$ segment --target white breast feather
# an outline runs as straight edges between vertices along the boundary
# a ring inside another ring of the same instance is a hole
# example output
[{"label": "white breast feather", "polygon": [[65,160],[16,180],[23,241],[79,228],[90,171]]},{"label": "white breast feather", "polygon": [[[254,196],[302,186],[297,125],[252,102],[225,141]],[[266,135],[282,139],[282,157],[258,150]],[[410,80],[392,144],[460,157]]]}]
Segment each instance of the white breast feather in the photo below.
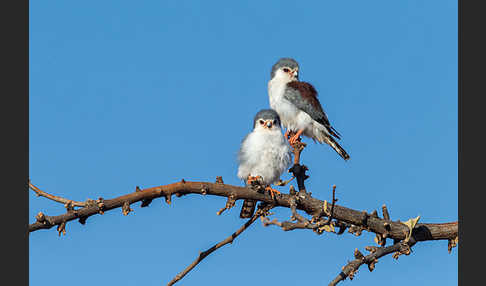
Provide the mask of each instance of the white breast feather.
[{"label": "white breast feather", "polygon": [[281,174],[288,169],[291,163],[291,154],[290,147],[282,134],[280,128],[272,131],[264,130],[257,130],[250,133],[242,143],[240,153],[238,158],[240,162],[238,170],[238,177],[241,179],[246,181],[248,175],[255,176],[261,176],[265,184],[271,184],[277,182],[280,178]]}]

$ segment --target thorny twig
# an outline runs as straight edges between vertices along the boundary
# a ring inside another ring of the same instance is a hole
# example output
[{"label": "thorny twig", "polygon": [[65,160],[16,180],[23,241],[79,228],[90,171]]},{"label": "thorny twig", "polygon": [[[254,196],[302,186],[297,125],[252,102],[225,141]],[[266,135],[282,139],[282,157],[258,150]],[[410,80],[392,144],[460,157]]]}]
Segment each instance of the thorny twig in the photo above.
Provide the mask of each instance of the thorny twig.
[{"label": "thorny twig", "polygon": [[280,179],[277,183],[276,183],[273,185],[280,186],[285,186],[292,181],[295,177],[293,176],[289,179],[284,181]]},{"label": "thorny twig", "polygon": [[335,204],[338,200],[335,197],[335,193],[336,185],[333,185],[332,196],[332,201],[331,208],[329,213],[327,213],[327,202],[326,200],[323,206],[323,210],[328,216],[328,218],[326,222],[324,223],[329,224],[333,218],[334,208]]},{"label": "thorny twig", "polygon": [[234,196],[230,195],[232,196],[229,196],[226,203],[224,207],[220,209],[217,213],[217,215],[221,215],[224,211],[229,209],[233,207],[235,204],[235,200]]},{"label": "thorny twig", "polygon": [[85,207],[87,203],[83,202],[73,201],[71,200],[49,194],[41,190],[32,184],[29,179],[29,188],[35,192],[37,196],[40,196],[45,197],[53,201],[61,203],[65,205],[66,207],[70,205],[70,206],[75,207]]},{"label": "thorny twig", "polygon": [[[334,225],[340,226],[340,230],[337,234],[339,235],[342,234],[347,226],[347,224],[343,222],[333,222],[332,220],[333,218],[334,206],[337,201],[335,197],[335,190],[336,186],[333,186],[333,194],[332,203],[330,211],[327,210],[327,201],[324,201],[323,207],[321,211],[318,215],[309,220],[298,214],[296,208],[299,197],[295,195],[295,196],[290,199],[290,206],[292,214],[291,220],[297,220],[296,223],[290,221],[286,221],[280,222],[274,218],[271,222],[268,218],[262,218],[262,224],[265,226],[272,225],[276,225],[280,227],[285,231],[288,231],[296,229],[310,229],[320,235],[325,231],[330,232],[334,232]],[[324,220],[321,217],[324,215],[328,215],[328,219]]]},{"label": "thorny twig", "polygon": [[[385,221],[384,224],[383,223],[385,229],[383,233],[377,233],[376,236],[375,240],[377,244],[381,246],[385,246],[386,244],[386,239],[388,236],[388,231],[390,227],[390,225],[388,221],[390,221],[390,216],[387,208],[385,204],[382,207],[383,217]],[[375,210],[376,215],[377,217],[377,213]]]},{"label": "thorny twig", "polygon": [[361,265],[367,264],[370,272],[374,270],[375,266],[379,258],[389,254],[394,253],[394,258],[398,260],[398,256],[402,254],[409,255],[410,253],[410,247],[414,245],[417,242],[414,240],[407,243],[402,242],[398,242],[390,246],[386,247],[382,246],[382,247],[369,246],[365,248],[367,250],[371,252],[370,254],[365,256],[356,248],[354,253],[355,259],[351,261],[346,265],[342,267],[342,271],[338,274],[336,278],[329,283],[328,286],[334,286],[348,277],[352,280]]}]

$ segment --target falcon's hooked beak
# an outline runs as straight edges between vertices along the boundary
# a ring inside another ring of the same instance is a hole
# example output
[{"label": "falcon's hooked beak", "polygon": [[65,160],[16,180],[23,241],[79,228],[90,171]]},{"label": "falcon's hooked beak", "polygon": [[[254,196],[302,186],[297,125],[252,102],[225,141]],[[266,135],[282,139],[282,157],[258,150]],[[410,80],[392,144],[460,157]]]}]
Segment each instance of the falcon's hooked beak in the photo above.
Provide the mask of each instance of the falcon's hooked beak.
[{"label": "falcon's hooked beak", "polygon": [[298,70],[296,69],[292,71],[292,76],[296,79],[298,79]]},{"label": "falcon's hooked beak", "polygon": [[265,122],[265,126],[270,129],[272,127],[273,123],[271,120],[269,120]]}]

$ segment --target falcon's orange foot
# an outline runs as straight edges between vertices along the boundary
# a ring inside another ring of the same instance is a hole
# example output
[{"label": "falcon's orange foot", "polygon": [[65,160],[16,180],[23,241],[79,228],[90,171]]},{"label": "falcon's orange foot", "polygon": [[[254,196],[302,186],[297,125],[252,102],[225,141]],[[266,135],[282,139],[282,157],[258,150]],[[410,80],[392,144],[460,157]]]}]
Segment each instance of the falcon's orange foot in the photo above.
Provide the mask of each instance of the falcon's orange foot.
[{"label": "falcon's orange foot", "polygon": [[260,183],[260,182],[262,178],[261,176],[248,176],[247,181],[247,185],[252,185]]},{"label": "falcon's orange foot", "polygon": [[273,199],[275,199],[275,194],[282,194],[279,191],[274,189],[269,186],[268,186],[264,189],[267,191],[269,191],[272,198]]},{"label": "falcon's orange foot", "polygon": [[295,132],[295,135],[291,136],[291,138],[289,140],[290,145],[292,145],[296,143],[300,138],[300,136],[303,132],[303,130],[298,130],[296,134]]}]

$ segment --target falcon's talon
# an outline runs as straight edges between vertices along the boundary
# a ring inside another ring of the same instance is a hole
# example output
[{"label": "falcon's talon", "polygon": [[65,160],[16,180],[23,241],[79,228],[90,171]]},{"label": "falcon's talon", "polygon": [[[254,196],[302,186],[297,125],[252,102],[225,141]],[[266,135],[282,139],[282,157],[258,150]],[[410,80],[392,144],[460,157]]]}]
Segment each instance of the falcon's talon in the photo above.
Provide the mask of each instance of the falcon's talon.
[{"label": "falcon's talon", "polygon": [[261,176],[248,176],[247,181],[247,185],[256,185],[261,184],[262,178]]},{"label": "falcon's talon", "polygon": [[284,134],[285,139],[287,139],[288,141],[289,137],[289,131],[288,128]]},{"label": "falcon's talon", "polygon": [[297,141],[297,138],[293,137],[292,136],[289,140],[290,145],[294,145]]},{"label": "falcon's talon", "polygon": [[282,193],[280,192],[279,191],[274,189],[269,186],[268,186],[264,189],[267,191],[269,191],[272,198],[273,199],[275,199],[275,195],[277,194],[279,195]]},{"label": "falcon's talon", "polygon": [[294,145],[296,143],[301,141],[301,137],[300,136],[303,132],[303,130],[300,130],[298,131],[292,136],[291,137],[289,140],[290,145]]}]

